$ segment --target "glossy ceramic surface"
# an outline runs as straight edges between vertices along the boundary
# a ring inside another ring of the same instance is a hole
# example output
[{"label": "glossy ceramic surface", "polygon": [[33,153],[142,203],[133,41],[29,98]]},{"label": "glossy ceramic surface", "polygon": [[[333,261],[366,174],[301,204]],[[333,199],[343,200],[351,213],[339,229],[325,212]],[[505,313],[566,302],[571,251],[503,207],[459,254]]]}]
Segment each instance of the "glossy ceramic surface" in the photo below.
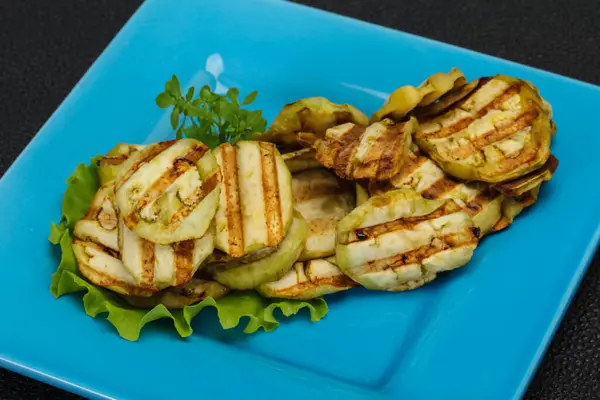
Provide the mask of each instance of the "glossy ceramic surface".
[{"label": "glossy ceramic surface", "polygon": [[[0,182],[0,227],[2,328],[0,332],[0,365],[86,396],[126,399],[162,399],[194,396],[212,398],[306,398],[501,399],[518,398],[524,391],[597,245],[600,216],[600,190],[586,173],[595,170],[596,160],[581,154],[580,143],[599,148],[600,137],[594,128],[600,89],[584,83],[443,44],[288,3],[271,1],[225,1],[151,0],[146,2],[92,67]],[[304,318],[292,318],[273,333],[246,336],[239,331],[221,331],[211,310],[195,319],[196,334],[184,341],[162,322],[150,324],[136,344],[121,339],[106,321],[85,316],[79,295],[54,300],[49,292],[50,276],[57,266],[56,254],[47,241],[49,223],[58,218],[65,181],[77,164],[111,148],[117,141],[146,142],[172,137],[167,114],[154,105],[154,98],[174,72],[184,84],[212,83],[220,90],[237,86],[244,94],[258,88],[257,104],[270,120],[284,104],[306,96],[325,96],[336,102],[349,102],[369,114],[381,104],[388,93],[400,85],[417,84],[433,72],[449,70],[453,65],[463,70],[469,79],[501,72],[533,81],[553,106],[558,132],[552,149],[562,163],[553,180],[543,188],[540,201],[505,232],[485,238],[470,265],[446,275],[422,289],[406,293],[390,294],[357,290],[329,298],[330,312],[322,322],[313,325]]]}]

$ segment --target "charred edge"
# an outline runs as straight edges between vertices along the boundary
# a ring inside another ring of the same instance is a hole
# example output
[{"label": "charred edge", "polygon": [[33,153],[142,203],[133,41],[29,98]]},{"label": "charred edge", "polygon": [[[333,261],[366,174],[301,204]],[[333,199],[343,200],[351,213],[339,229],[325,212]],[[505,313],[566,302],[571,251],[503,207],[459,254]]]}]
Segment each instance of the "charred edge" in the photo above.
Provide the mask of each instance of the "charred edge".
[{"label": "charred edge", "polygon": [[373,196],[387,192],[396,189],[396,187],[388,181],[370,181],[368,184],[368,190],[369,196]]},{"label": "charred edge", "polygon": [[492,228],[492,232],[497,232],[506,229],[511,223],[506,217],[502,217]]},{"label": "charred edge", "polygon": [[[493,78],[490,77],[485,77],[478,80],[474,88],[469,88],[469,84],[459,87],[459,88],[449,92],[437,101],[441,104],[448,102],[438,111],[420,120],[421,123],[430,121],[460,107],[480,89]],[[446,100],[449,98],[453,99],[450,101]],[[421,111],[425,112],[426,108]]]},{"label": "charred edge", "polygon": [[270,247],[277,245],[282,239],[284,235],[282,216],[281,202],[278,184],[278,174],[274,149],[274,145],[264,142],[260,142],[259,145],[261,158],[262,186],[265,210],[265,219],[267,227],[267,245]]},{"label": "charred edge", "polygon": [[[376,260],[372,260],[367,263],[367,271],[380,271],[390,269],[394,269],[408,265],[415,264],[421,264],[423,260],[443,251],[449,250],[471,245],[477,243],[477,239],[471,236],[471,239],[465,236],[463,232],[432,238],[432,243],[427,244],[402,254],[397,254],[393,256]],[[436,245],[432,245],[433,241],[437,241]]]},{"label": "charred edge", "polygon": [[185,284],[192,278],[193,272],[193,254],[195,247],[195,240],[187,240],[174,244],[173,246],[175,254],[175,264],[176,266],[174,286]]},{"label": "charred edge", "polygon": [[173,214],[169,223],[169,230],[172,232],[176,230],[180,225],[202,202],[215,188],[221,179],[220,172],[217,168],[202,184],[202,185],[193,192],[191,196],[186,199],[184,204]]},{"label": "charred edge", "polygon": [[472,227],[471,230],[473,234],[476,238],[480,238],[481,234],[481,229],[478,227]]},{"label": "charred edge", "polygon": [[466,203],[465,207],[465,211],[472,217],[476,215],[482,211],[485,206],[497,198],[500,194],[496,192],[489,189],[485,189],[484,191],[478,194],[473,198]]},{"label": "charred edge", "polygon": [[[184,156],[175,160],[172,167],[166,171],[155,181],[150,186],[134,206],[132,214],[139,214],[143,209],[163,195],[165,190],[187,171],[195,167],[197,162],[206,152],[208,148],[203,145],[195,148]],[[129,215],[124,218],[130,223],[137,223],[140,219],[136,216],[131,219]]]},{"label": "charred edge", "polygon": [[102,244],[97,242],[91,237],[80,237],[82,238],[75,237],[72,243],[79,243],[84,246],[92,247],[101,252],[107,253],[114,258],[119,259],[120,257],[120,253]]},{"label": "charred edge", "polygon": [[154,287],[155,257],[155,245],[154,243],[144,239],[141,239],[142,259],[142,268],[140,280],[140,287],[147,288]]},{"label": "charred edge", "polygon": [[130,285],[125,282],[93,269],[81,263],[77,263],[81,273],[85,278],[96,286],[118,288],[123,292],[129,295],[140,296],[149,296],[151,295],[156,291],[147,289],[140,288]]},{"label": "charred edge", "polygon": [[537,179],[541,179],[542,181],[551,179],[552,176],[558,167],[559,161],[555,156],[551,155],[550,156],[546,163],[540,168],[520,178],[511,181],[498,184],[492,186],[493,189],[509,197],[515,197],[521,194],[522,187]]},{"label": "charred edge", "polygon": [[136,172],[145,164],[176,143],[176,140],[170,140],[168,141],[160,142],[155,145],[148,148],[142,158],[138,159],[134,164],[129,167],[125,174],[120,181],[115,183],[115,192],[124,184],[130,179],[132,175]]},{"label": "charred edge", "polygon": [[106,156],[97,161],[97,165],[100,166],[111,166],[120,165],[125,161],[127,160],[129,156],[127,155],[122,155],[120,156]]},{"label": "charred edge", "polygon": [[222,149],[222,167],[223,181],[225,193],[225,212],[227,221],[229,254],[234,257],[239,257],[245,255],[245,249],[243,231],[243,219],[241,207],[237,158],[237,149],[228,143]]},{"label": "charred edge", "polygon": [[448,201],[436,210],[429,214],[423,216],[402,218],[368,227],[356,229],[354,231],[355,240],[350,239],[348,242],[341,244],[349,244],[358,241],[362,241],[377,237],[385,233],[396,232],[410,229],[422,222],[442,217],[446,215],[452,214],[460,210],[460,207],[453,201]]},{"label": "charred edge", "polygon": [[338,176],[342,178],[352,178],[352,165],[351,161],[354,157],[360,143],[362,137],[366,131],[366,127],[354,126],[342,139],[341,148],[336,157],[334,167]]},{"label": "charred edge", "polygon": [[398,124],[386,129],[383,138],[379,145],[383,147],[382,155],[381,155],[376,175],[376,180],[386,180],[391,178],[398,173],[403,164],[406,155],[405,148],[405,143],[410,135],[410,132],[405,132],[406,124]]}]

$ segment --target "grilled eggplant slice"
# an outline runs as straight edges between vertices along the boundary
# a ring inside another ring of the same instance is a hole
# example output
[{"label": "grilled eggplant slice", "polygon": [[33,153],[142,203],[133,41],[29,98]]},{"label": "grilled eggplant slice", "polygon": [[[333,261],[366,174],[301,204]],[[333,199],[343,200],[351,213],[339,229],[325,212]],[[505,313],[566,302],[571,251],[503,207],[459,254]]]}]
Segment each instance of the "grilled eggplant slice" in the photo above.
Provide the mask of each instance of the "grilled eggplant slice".
[{"label": "grilled eggplant slice", "polygon": [[213,151],[223,174],[223,186],[215,219],[216,229],[216,247],[233,257],[240,257],[267,247],[275,247],[282,241],[293,219],[293,209],[291,175],[276,147],[271,143],[251,141],[238,141],[235,146],[225,142]]},{"label": "grilled eggplant slice", "polygon": [[336,174],[343,179],[358,179],[383,180],[389,179],[398,173],[403,164],[412,144],[411,137],[417,126],[416,119],[412,118],[407,121],[395,124],[390,119],[375,123],[365,128],[351,123],[344,124],[328,129],[324,139],[314,139],[308,135],[301,134],[300,139],[306,143],[311,142],[311,146],[315,149],[317,161],[326,167],[334,170]]},{"label": "grilled eggplant slice", "polygon": [[502,204],[502,217],[494,226],[492,230],[496,232],[505,229],[513,223],[515,218],[526,208],[532,205],[537,201],[541,185],[541,184],[536,187],[526,192],[519,196],[513,198],[511,197],[504,197]]},{"label": "grilled eggplant slice", "polygon": [[150,297],[128,296],[122,296],[128,303],[137,308],[145,308],[150,309],[160,304],[170,309],[180,309],[199,302],[207,298],[219,299],[227,295],[231,291],[228,288],[214,281],[198,279],[194,278],[183,286],[170,288],[157,293]]},{"label": "grilled eggplant slice", "polygon": [[478,243],[477,232],[469,215],[452,200],[427,200],[413,190],[399,189],[372,197],[365,203],[354,210],[339,223],[337,233],[336,260],[339,267],[345,274],[368,289],[392,291],[403,291],[417,288],[434,279],[439,272],[451,270],[462,266],[469,261]]},{"label": "grilled eggplant slice", "polygon": [[396,189],[412,189],[418,192],[426,199],[454,199],[471,217],[475,227],[479,229],[480,238],[487,233],[500,219],[502,215],[501,207],[502,203],[502,195],[496,191],[490,189],[488,184],[481,182],[463,182],[453,179],[447,175],[430,159],[417,152],[410,154],[408,159],[401,171],[388,182],[384,183],[378,182],[373,182],[368,186],[372,195]]},{"label": "grilled eggplant slice", "polygon": [[315,259],[303,262],[296,262],[291,270],[278,281],[266,283],[261,285],[257,288],[258,292],[265,297],[283,298],[301,300],[308,300],[334,293],[350,289],[357,286],[357,283],[352,280],[343,273],[335,264],[335,257],[329,257],[325,259]]},{"label": "grilled eggplant slice", "polygon": [[538,169],[544,165],[550,156],[550,142],[554,127],[542,99],[530,85],[521,80],[503,75],[498,75],[492,78],[483,78],[478,81],[478,87],[457,102],[450,104],[437,115],[419,120],[419,127],[414,137],[415,143],[449,174],[462,180],[478,180],[493,183],[504,182],[518,178]]},{"label": "grilled eggplant slice", "polygon": [[309,148],[305,148],[299,150],[287,153],[282,154],[282,158],[285,162],[286,165],[292,174],[298,172],[300,172],[309,169],[317,168],[321,166],[315,157],[314,151]]},{"label": "grilled eggplant slice", "polygon": [[356,206],[359,206],[367,201],[369,197],[369,193],[368,192],[360,183],[356,183],[355,186]]},{"label": "grilled eggplant slice", "polygon": [[150,296],[155,290],[138,287],[135,281],[121,262],[120,257],[118,243],[117,216],[116,210],[112,204],[113,186],[112,182],[102,186],[96,193],[86,214],[75,225],[74,230],[73,249],[81,274],[95,285],[104,287],[118,293],[140,296]]},{"label": "grilled eggplant slice", "polygon": [[518,197],[535,188],[540,186],[542,182],[550,180],[558,167],[559,161],[555,156],[551,155],[546,163],[541,168],[513,181],[501,183],[493,186],[494,189],[508,197]]},{"label": "grilled eggplant slice", "polygon": [[308,225],[308,230],[306,243],[299,260],[305,260],[332,256],[335,252],[335,237],[337,223],[351,211],[356,205],[355,189],[353,184],[338,178],[330,172],[323,168],[318,168],[305,171],[292,175],[293,198],[296,210],[301,213]]},{"label": "grilled eggplant slice", "polygon": [[141,237],[151,242],[164,245],[188,240],[203,238],[217,210],[220,190],[220,171],[215,159],[208,147],[195,139],[183,139],[155,143],[131,155],[118,172],[115,181],[116,204],[127,227]]},{"label": "grilled eggplant slice", "polygon": [[125,267],[134,279],[137,286],[157,291],[173,286],[183,285],[190,281],[201,264],[214,251],[214,227],[211,226],[202,238],[173,243],[169,245],[156,244],[140,237],[126,227],[122,219],[119,219],[119,240],[121,252],[121,259]]},{"label": "grilled eggplant slice", "polygon": [[140,150],[145,146],[133,144],[119,143],[104,156],[98,163],[98,173],[101,184],[104,184],[115,179],[116,176],[123,163],[135,152]]},{"label": "grilled eggplant slice", "polygon": [[359,125],[368,125],[368,117],[350,104],[336,104],[323,97],[312,97],[299,100],[285,106],[276,117],[266,133],[259,134],[253,139],[283,144],[297,144],[297,133],[302,132],[314,133],[319,137],[323,137],[327,129],[337,125],[349,122]]},{"label": "grilled eggplant slice", "polygon": [[449,73],[437,73],[431,76],[416,88],[412,86],[404,86],[397,89],[388,97],[382,108],[375,112],[371,117],[370,121],[375,122],[380,121],[386,118],[390,118],[396,121],[400,121],[415,108],[419,106],[427,106],[432,104],[446,93],[453,89],[465,85],[466,81],[461,71],[453,67]]},{"label": "grilled eggplant slice", "polygon": [[[285,238],[278,246],[276,251],[263,258],[254,261],[241,264],[234,261],[232,264],[222,263],[214,268],[213,276],[216,281],[232,289],[246,290],[255,288],[264,283],[278,280],[288,272],[303,250],[306,239],[307,229],[307,224],[299,213],[295,212],[293,221]],[[206,268],[213,269],[210,265]]]},{"label": "grilled eggplant slice", "polygon": [[114,206],[114,186],[112,182],[101,186],[95,194],[85,215],[75,224],[74,231],[74,237],[84,241],[90,241],[113,251],[114,252],[119,252],[117,224],[118,224],[118,217],[117,212]]}]

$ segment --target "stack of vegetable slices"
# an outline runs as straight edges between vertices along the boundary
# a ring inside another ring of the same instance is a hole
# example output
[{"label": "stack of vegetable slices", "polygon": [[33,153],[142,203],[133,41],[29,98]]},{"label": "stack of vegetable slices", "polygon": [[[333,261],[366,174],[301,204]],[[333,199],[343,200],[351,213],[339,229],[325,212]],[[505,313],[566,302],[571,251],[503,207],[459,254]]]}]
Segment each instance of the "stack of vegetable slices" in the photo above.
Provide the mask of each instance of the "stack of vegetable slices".
[{"label": "stack of vegetable slices", "polygon": [[[211,126],[188,129],[172,117],[174,129],[185,138],[146,145],[119,144],[89,168],[89,193],[73,217],[63,208],[63,224],[54,227],[51,239],[63,247],[63,263],[54,278],[52,292],[57,295],[76,290],[100,291],[92,314],[105,311],[123,336],[135,340],[146,321],[166,316],[173,318],[182,336],[191,333],[190,319],[205,305],[216,306],[224,328],[235,326],[243,315],[251,317],[250,332],[262,327],[269,331],[278,325],[272,311],[279,307],[288,316],[307,306],[316,321],[327,312],[322,296],[360,286],[373,290],[398,291],[411,290],[429,283],[440,273],[468,264],[483,235],[507,228],[524,208],[536,202],[541,184],[551,178],[559,163],[549,150],[555,130],[550,106],[531,83],[503,75],[467,81],[458,69],[432,75],[418,87],[404,86],[394,91],[382,107],[369,118],[350,104],[335,104],[322,97],[307,98],[285,106],[265,132],[254,132],[237,119],[237,129],[225,122],[211,133]],[[222,109],[229,99],[239,111],[236,91],[223,96],[202,89],[198,100],[180,94],[179,82],[171,79],[156,103],[199,118],[194,127],[202,126],[207,109]],[[116,314],[139,311],[135,326],[124,328]],[[263,125],[255,112],[245,112],[255,126]],[[65,253],[70,251],[72,237],[72,256],[65,264]],[[233,323],[223,322],[232,314]]]}]

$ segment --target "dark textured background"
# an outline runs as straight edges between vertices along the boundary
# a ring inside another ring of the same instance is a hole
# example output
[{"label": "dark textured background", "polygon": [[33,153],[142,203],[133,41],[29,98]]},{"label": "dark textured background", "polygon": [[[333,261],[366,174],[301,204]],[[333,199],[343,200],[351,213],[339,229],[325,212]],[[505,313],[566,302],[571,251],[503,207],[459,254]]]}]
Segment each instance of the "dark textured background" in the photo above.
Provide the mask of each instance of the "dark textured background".
[{"label": "dark textured background", "polygon": [[[600,85],[600,2],[596,0],[471,1],[467,4],[445,0],[300,0],[299,2],[398,29],[491,54],[594,83]],[[0,0],[0,172],[3,173],[139,5],[141,0]],[[525,398],[532,400],[569,399],[600,399],[600,258],[597,254]],[[49,398],[74,399],[79,397],[0,369],[0,400]]]}]

